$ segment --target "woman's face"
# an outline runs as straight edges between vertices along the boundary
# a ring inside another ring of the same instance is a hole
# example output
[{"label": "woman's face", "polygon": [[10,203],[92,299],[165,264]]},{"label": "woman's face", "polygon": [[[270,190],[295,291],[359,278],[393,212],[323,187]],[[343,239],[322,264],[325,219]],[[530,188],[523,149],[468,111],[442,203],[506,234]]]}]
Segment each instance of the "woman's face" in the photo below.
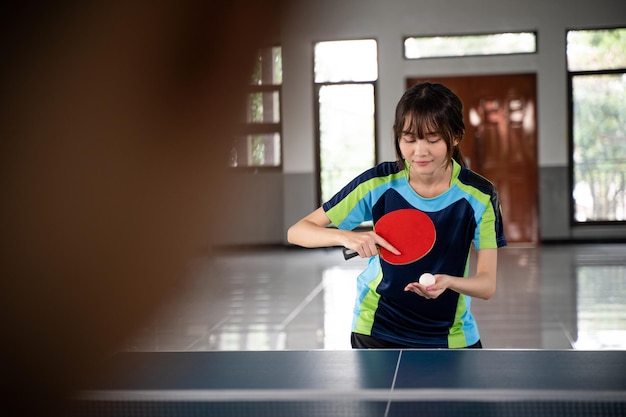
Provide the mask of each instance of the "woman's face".
[{"label": "woman's face", "polygon": [[[399,138],[399,145],[403,158],[409,163],[411,173],[422,175],[433,175],[441,171],[446,168],[450,161],[448,150],[448,145],[441,133],[433,129],[424,129],[423,137],[418,137],[417,130],[412,124],[410,117],[405,117],[404,127]],[[454,147],[459,142],[455,140]]]}]

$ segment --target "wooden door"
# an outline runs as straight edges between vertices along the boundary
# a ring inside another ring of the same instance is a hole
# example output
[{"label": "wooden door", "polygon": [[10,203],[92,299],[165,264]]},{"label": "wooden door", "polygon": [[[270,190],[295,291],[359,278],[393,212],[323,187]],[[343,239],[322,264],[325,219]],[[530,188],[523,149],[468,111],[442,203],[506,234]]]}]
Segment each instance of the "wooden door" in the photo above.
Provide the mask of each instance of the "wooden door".
[{"label": "wooden door", "polygon": [[483,175],[495,184],[499,191],[506,237],[509,242],[537,243],[539,239],[538,224],[538,175],[536,117],[536,74],[508,74],[502,75],[447,77],[413,78],[407,79],[407,88],[421,81],[439,82],[447,86],[459,96],[463,103],[466,132],[460,147],[469,168]]}]

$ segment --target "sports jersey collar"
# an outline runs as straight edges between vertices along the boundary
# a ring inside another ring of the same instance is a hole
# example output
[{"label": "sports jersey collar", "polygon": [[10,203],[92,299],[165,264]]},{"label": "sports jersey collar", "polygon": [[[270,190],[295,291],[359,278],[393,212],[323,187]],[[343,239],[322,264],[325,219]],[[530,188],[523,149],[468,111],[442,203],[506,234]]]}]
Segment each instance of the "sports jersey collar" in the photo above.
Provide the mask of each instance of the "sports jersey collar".
[{"label": "sports jersey collar", "polygon": [[456,182],[460,173],[461,169],[460,165],[456,160],[452,159],[452,173],[450,182],[450,186]]},{"label": "sports jersey collar", "polygon": [[[450,186],[451,186],[456,182],[461,171],[461,167],[460,165],[456,160],[452,159],[452,173],[450,181]],[[409,161],[404,160],[404,169],[405,177],[407,181],[409,180],[410,166],[411,165],[407,162]]]}]

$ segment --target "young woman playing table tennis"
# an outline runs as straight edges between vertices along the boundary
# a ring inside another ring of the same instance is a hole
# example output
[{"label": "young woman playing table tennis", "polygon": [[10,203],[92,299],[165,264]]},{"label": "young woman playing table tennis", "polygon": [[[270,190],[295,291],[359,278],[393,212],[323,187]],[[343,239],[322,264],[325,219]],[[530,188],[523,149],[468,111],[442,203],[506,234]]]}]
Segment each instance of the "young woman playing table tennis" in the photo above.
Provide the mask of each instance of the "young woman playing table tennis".
[{"label": "young woman playing table tennis", "polygon": [[[398,103],[393,127],[397,161],[382,163],[359,175],[322,206],[293,225],[288,232],[288,242],[306,247],[343,246],[369,258],[368,267],[358,276],[351,341],[353,348],[482,348],[477,326],[470,309],[471,297],[489,299],[496,289],[497,249],[506,245],[497,190],[489,181],[465,167],[458,147],[464,133],[462,104],[459,98],[443,84],[420,83],[406,91]],[[476,275],[469,276],[469,260],[472,243],[477,253]],[[366,232],[352,231],[365,221],[374,221],[374,230]],[[424,273],[433,273],[435,284],[421,285],[418,278]],[[392,216],[400,218],[399,223],[388,220]]]}]

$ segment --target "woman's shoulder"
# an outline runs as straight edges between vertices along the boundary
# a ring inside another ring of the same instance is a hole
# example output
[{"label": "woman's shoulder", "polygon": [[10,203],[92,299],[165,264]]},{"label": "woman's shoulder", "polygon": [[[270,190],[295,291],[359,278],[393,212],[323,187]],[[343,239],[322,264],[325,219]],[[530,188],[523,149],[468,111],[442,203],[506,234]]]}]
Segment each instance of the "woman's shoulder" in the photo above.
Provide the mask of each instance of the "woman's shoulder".
[{"label": "woman's shoulder", "polygon": [[378,176],[382,176],[393,175],[397,174],[403,171],[404,169],[400,167],[396,161],[386,161],[378,164],[370,170]]},{"label": "woman's shoulder", "polygon": [[363,183],[373,179],[379,179],[385,177],[391,177],[397,175],[403,171],[398,165],[395,161],[385,161],[387,162],[382,162],[368,169],[355,177],[352,183],[357,184]]},{"label": "woman's shoulder", "polygon": [[458,175],[458,181],[468,186],[475,188],[484,193],[489,194],[497,193],[496,187],[490,180],[478,173],[470,169],[462,166]]},{"label": "woman's shoulder", "polygon": [[[346,196],[351,195],[354,197],[361,197],[367,194],[373,189],[390,183],[397,179],[399,175],[403,175],[403,171],[394,160],[386,162],[382,162],[357,175],[338,192],[332,198],[330,202],[336,202],[343,200]],[[353,193],[356,189],[359,192]]]}]

